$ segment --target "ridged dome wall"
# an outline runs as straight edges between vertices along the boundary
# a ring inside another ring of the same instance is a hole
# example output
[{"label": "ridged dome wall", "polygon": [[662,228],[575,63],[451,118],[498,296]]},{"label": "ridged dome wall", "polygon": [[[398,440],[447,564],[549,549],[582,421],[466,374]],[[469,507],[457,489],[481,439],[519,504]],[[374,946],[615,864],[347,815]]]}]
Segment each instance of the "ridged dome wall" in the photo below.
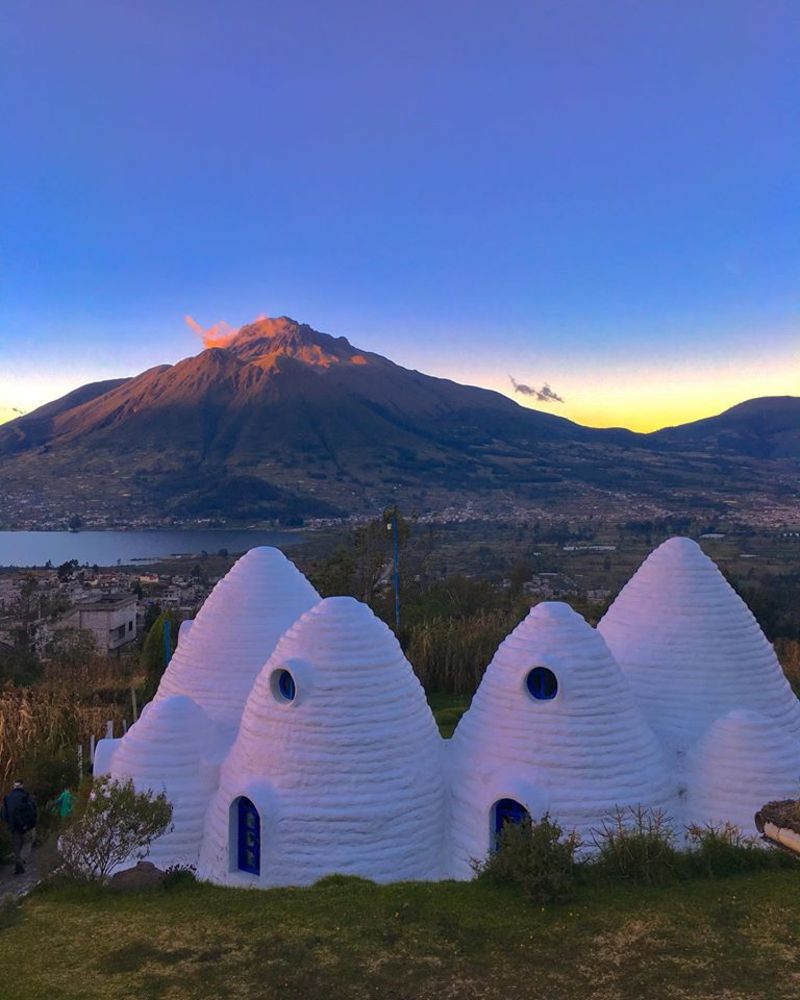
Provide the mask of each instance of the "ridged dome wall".
[{"label": "ridged dome wall", "polygon": [[217,583],[189,628],[181,628],[179,644],[161,681],[155,700],[176,694],[187,695],[199,704],[214,723],[232,736],[238,727],[244,705],[259,671],[282,635],[296,619],[321,599],[312,585],[280,551],[271,547],[256,547],[239,559],[225,577]]},{"label": "ridged dome wall", "polygon": [[[442,841],[446,823],[440,737],[423,691],[392,632],[367,607],[351,598],[339,597],[321,601],[290,628],[259,675],[242,716],[239,734],[221,770],[220,787],[208,815],[199,874],[216,882],[265,885],[306,884],[334,872],[354,874],[380,881],[440,878],[442,871]],[[260,813],[261,865],[260,876],[238,871],[231,853],[236,834],[236,800],[245,794]],[[290,674],[295,690],[289,701],[279,687],[283,670]]]},{"label": "ridged dome wall", "polygon": [[631,685],[634,696],[655,732],[671,750],[683,755],[715,720],[741,707],[763,714],[796,739],[800,739],[800,704],[791,691],[773,651],[751,612],[695,541],[675,537],[660,545],[646,560],[613,603],[598,628]]},{"label": "ridged dome wall", "polygon": [[769,718],[752,711],[739,709],[714,722],[688,756],[686,822],[700,826],[732,823],[749,836],[757,836],[754,820],[755,813],[769,800],[800,797],[800,743],[788,735]]},{"label": "ridged dome wall", "polygon": [[[452,808],[450,839],[451,873],[454,877],[470,877],[470,858],[484,858],[494,842],[494,803],[511,798],[524,806],[535,820],[547,811],[568,831],[574,828],[588,843],[591,829],[614,806],[649,806],[673,810],[674,786],[660,746],[634,703],[629,687],[599,634],[565,603],[540,603],[501,644],[485,674],[471,706],[459,724],[449,748],[449,780]],[[540,700],[531,695],[526,682],[530,671],[538,666],[550,670],[557,680],[556,696]]]},{"label": "ridged dome wall", "polygon": [[165,792],[173,807],[172,830],[154,842],[150,847],[148,859],[162,869],[174,864],[197,865],[205,817],[210,799],[216,788],[216,770],[204,762],[212,727],[202,710],[190,699],[184,696],[171,696],[149,704],[136,724],[131,727],[116,748],[111,759],[110,772],[112,779],[132,779],[137,791],[151,790],[156,793]]}]

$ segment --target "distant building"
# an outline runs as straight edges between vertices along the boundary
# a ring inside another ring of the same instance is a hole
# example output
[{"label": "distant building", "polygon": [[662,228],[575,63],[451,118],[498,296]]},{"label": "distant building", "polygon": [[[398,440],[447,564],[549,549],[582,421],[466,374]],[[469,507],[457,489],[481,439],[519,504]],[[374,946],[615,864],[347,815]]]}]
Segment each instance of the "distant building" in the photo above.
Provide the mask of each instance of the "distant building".
[{"label": "distant building", "polygon": [[63,624],[68,627],[88,630],[94,634],[98,651],[102,653],[114,651],[132,641],[136,638],[137,603],[136,596],[132,595],[104,595],[79,604],[63,619]]}]

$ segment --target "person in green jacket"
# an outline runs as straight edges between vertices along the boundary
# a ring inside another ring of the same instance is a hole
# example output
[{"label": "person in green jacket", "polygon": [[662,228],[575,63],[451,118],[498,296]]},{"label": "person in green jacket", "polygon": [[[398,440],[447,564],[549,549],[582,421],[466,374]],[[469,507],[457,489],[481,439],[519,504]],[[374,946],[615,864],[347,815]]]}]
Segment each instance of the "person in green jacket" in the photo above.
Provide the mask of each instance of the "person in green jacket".
[{"label": "person in green jacket", "polygon": [[72,813],[74,804],[72,791],[68,788],[64,788],[62,792],[57,796],[53,803],[55,811],[62,821],[69,817]]}]

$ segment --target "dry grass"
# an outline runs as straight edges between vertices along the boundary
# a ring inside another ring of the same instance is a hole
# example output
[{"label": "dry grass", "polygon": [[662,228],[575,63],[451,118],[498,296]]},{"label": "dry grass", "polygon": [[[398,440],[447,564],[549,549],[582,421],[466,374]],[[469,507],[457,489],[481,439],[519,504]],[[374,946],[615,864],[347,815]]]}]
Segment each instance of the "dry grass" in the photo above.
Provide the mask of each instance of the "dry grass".
[{"label": "dry grass", "polygon": [[472,696],[499,644],[518,625],[519,615],[516,611],[496,609],[480,612],[467,618],[441,617],[418,623],[405,630],[402,637],[405,653],[426,690]]},{"label": "dry grass", "polygon": [[79,666],[51,665],[46,668],[44,678],[33,687],[17,688],[9,686],[0,691],[0,786],[5,788],[26,759],[34,752],[39,757],[56,754],[65,748],[76,748],[80,743],[87,751],[91,735],[98,738],[104,735],[107,721],[113,720],[116,734],[121,733],[123,721],[130,723],[132,716],[129,688],[138,680],[133,673],[133,662],[92,656]]},{"label": "dry grass", "polygon": [[795,693],[800,695],[800,641],[793,639],[779,639],[774,642],[775,651],[787,678]]}]

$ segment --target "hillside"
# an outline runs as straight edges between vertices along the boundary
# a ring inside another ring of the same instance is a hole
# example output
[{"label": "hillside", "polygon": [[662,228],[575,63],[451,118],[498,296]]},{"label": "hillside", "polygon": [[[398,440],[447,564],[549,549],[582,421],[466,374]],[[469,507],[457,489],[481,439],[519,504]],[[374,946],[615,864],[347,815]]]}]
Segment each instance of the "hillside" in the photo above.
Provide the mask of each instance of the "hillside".
[{"label": "hillside", "polygon": [[[740,494],[765,482],[785,494],[782,473],[765,475],[757,448],[719,449],[696,443],[707,438],[679,438],[681,428],[644,436],[620,429],[589,429],[556,415],[526,408],[498,393],[411,370],[283,316],[246,325],[219,344],[172,365],[157,366],[133,378],[93,384],[0,427],[0,465],[7,492],[0,491],[6,510],[25,508],[56,519],[74,511],[97,522],[98,512],[113,510],[125,520],[213,519],[299,522],[304,519],[370,511],[395,501],[422,511],[469,503],[489,511],[531,507],[603,508],[637,496],[656,506],[670,493],[711,496],[732,486]],[[738,439],[750,445],[742,429]]]},{"label": "hillside", "polygon": [[682,449],[696,448],[721,454],[728,453],[767,459],[800,458],[800,397],[782,396],[753,399],[734,406],[718,415],[675,427],[662,429],[648,436],[655,442],[671,448]]}]

